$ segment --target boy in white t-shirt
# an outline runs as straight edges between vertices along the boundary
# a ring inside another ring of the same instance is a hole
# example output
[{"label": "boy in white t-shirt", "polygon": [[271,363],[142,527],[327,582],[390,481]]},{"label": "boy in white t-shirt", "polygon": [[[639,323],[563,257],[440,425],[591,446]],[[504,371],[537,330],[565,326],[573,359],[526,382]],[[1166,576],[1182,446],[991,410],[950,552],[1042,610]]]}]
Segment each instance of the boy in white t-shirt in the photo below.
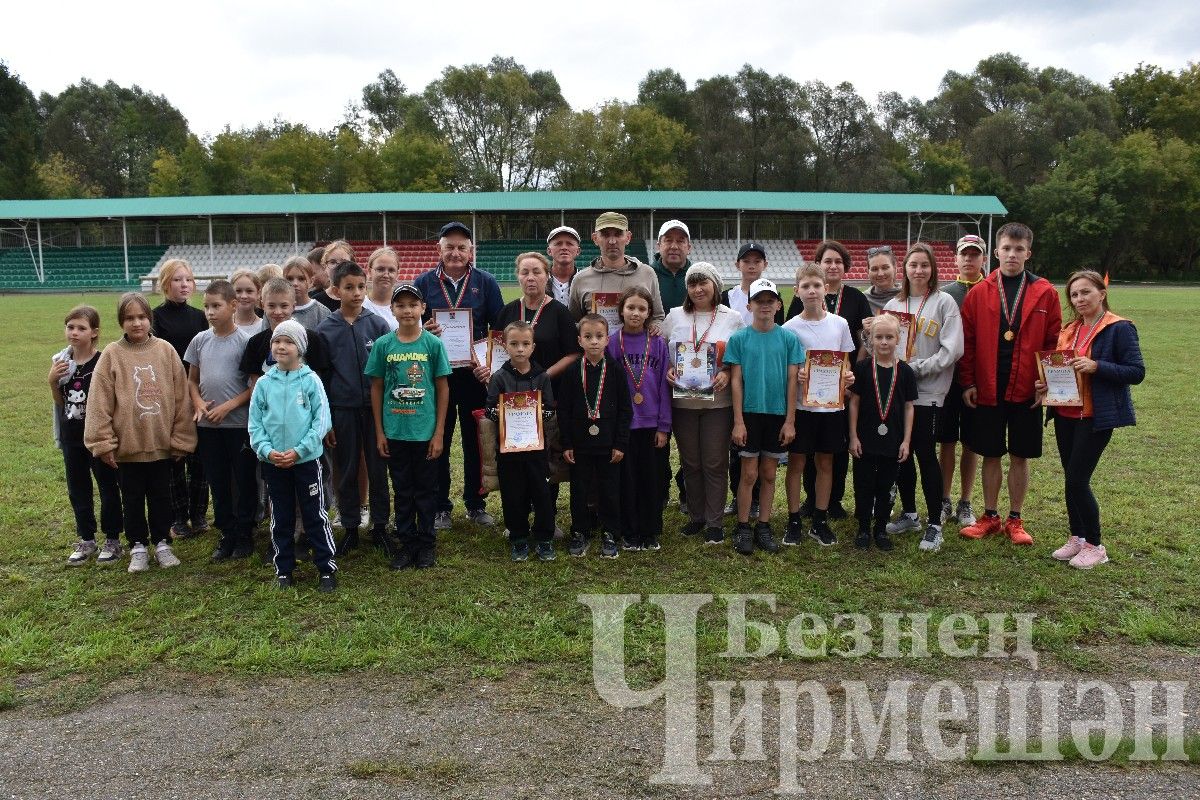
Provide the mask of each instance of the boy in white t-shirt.
[{"label": "boy in white t-shirt", "polygon": [[[790,456],[786,479],[786,491],[790,518],[782,543],[793,546],[800,544],[802,533],[801,497],[803,486],[803,475],[807,459],[811,455],[815,464],[816,476],[813,521],[808,535],[824,547],[836,543],[836,538],[828,524],[828,510],[832,484],[834,454],[848,451],[848,429],[845,409],[809,408],[803,405],[805,372],[802,368],[797,376],[801,386],[797,397],[796,436],[790,446]],[[824,274],[820,267],[809,264],[797,269],[795,296],[803,301],[803,311],[784,324],[783,328],[797,334],[806,352],[812,350],[829,350],[851,353],[856,349],[846,319],[827,311],[824,301]],[[853,375],[845,365],[847,387],[853,382]]]}]

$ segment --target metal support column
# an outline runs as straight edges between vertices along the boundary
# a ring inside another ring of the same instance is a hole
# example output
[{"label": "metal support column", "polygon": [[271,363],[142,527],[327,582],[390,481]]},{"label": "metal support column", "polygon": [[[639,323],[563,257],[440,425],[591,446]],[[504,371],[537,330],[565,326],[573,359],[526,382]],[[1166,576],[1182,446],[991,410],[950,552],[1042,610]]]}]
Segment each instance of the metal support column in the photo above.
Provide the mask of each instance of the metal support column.
[{"label": "metal support column", "polygon": [[39,283],[45,283],[42,237],[40,218],[36,222],[38,246],[37,273]]},{"label": "metal support column", "polygon": [[739,209],[736,213],[736,238],[738,247],[740,247],[742,243],[741,222],[741,217],[742,211]]},{"label": "metal support column", "polygon": [[382,214],[382,247],[388,247],[387,234],[387,216],[385,210]]},{"label": "metal support column", "polygon": [[472,211],[472,215],[471,216],[472,220],[471,224],[472,240],[473,243],[477,243],[478,239],[476,233],[476,212]]},{"label": "metal support column", "polygon": [[124,258],[124,272],[126,284],[128,283],[130,278],[129,271],[129,255],[128,248],[127,225],[127,221],[125,217],[122,217],[122,238]]},{"label": "metal support column", "polygon": [[294,244],[294,255],[299,255],[298,238],[298,214],[293,214]]},{"label": "metal support column", "polygon": [[655,238],[654,235],[655,230],[654,225],[654,216],[655,210],[651,209],[650,213],[649,222],[649,234],[647,238]]},{"label": "metal support column", "polygon": [[822,212],[822,239],[824,242],[828,240],[827,230],[828,212]]},{"label": "metal support column", "polygon": [[985,258],[983,274],[987,275],[990,271],[990,251],[993,239],[993,233],[992,229],[993,223],[993,214],[988,214],[988,235],[985,244]]},{"label": "metal support column", "polygon": [[209,251],[209,272],[212,273],[215,267],[215,250],[213,238],[213,228],[211,214],[208,217],[208,229]]},{"label": "metal support column", "polygon": [[911,213],[906,215],[907,224],[906,235],[906,247],[910,247],[912,242],[911,223]]}]

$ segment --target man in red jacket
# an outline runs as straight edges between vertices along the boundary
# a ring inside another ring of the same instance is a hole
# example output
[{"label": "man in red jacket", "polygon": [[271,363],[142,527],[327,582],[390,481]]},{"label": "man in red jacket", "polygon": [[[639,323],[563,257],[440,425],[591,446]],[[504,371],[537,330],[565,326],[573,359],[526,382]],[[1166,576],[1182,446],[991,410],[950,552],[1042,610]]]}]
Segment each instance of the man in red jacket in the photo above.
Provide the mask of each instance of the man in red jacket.
[{"label": "man in red jacket", "polygon": [[[1016,545],[1032,545],[1032,537],[1025,531],[1020,513],[1029,483],[1029,459],[1042,456],[1041,413],[1035,399],[1034,384],[1038,377],[1035,352],[1055,350],[1062,319],[1058,294],[1050,282],[1025,270],[1025,264],[1032,254],[1033,233],[1028,226],[1013,222],[999,228],[995,250],[1000,267],[968,291],[961,310],[965,350],[957,370],[965,405],[975,409],[969,447],[983,459],[982,476],[985,513],[975,524],[960,529],[960,535],[974,540],[1003,531]],[[1008,488],[1011,511],[1004,521],[997,515],[998,501],[1003,472],[1001,458],[1009,454]]]}]

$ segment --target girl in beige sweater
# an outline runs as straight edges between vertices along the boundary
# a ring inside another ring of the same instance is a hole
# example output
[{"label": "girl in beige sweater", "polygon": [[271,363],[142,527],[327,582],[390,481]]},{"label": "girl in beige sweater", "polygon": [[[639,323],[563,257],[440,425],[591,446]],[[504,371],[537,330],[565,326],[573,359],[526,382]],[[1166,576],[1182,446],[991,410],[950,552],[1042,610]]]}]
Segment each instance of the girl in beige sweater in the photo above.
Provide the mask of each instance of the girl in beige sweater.
[{"label": "girl in beige sweater", "polygon": [[195,450],[196,436],[186,378],[178,355],[169,343],[152,335],[152,312],[145,298],[135,291],[121,296],[116,313],[124,336],[105,347],[96,366],[86,407],[84,443],[96,458],[117,469],[123,500],[126,533],[131,547],[129,572],[144,572],[149,566],[148,543],[154,542],[156,562],[164,568],[180,564],[168,543],[171,521],[171,462]]}]

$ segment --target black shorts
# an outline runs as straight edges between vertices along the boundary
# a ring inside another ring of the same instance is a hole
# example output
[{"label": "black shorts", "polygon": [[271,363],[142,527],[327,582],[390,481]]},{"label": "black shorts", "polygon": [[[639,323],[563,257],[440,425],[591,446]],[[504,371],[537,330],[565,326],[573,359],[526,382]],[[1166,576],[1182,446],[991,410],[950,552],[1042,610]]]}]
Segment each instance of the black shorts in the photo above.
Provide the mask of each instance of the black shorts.
[{"label": "black shorts", "polygon": [[781,445],[779,439],[782,426],[787,418],[783,415],[765,414],[747,412],[742,415],[747,431],[746,444],[738,448],[739,455],[744,458],[752,458],[764,455],[780,460],[787,451],[787,445]]},{"label": "black shorts", "polygon": [[983,457],[999,457],[1007,453],[1022,458],[1039,458],[1042,453],[1042,410],[1041,406],[1031,408],[1028,403],[1014,403],[1003,401],[997,406],[978,406],[972,413],[972,436],[966,441],[972,451]]},{"label": "black shorts", "polygon": [[830,454],[848,452],[848,413],[845,409],[832,412],[819,412],[801,409],[796,411],[796,436],[789,448],[790,453],[810,455],[815,453]]},{"label": "black shorts", "polygon": [[937,443],[943,443],[968,442],[972,434],[972,421],[975,410],[966,406],[962,399],[963,388],[955,381],[950,387],[944,401],[944,405],[939,408],[937,419]]}]

